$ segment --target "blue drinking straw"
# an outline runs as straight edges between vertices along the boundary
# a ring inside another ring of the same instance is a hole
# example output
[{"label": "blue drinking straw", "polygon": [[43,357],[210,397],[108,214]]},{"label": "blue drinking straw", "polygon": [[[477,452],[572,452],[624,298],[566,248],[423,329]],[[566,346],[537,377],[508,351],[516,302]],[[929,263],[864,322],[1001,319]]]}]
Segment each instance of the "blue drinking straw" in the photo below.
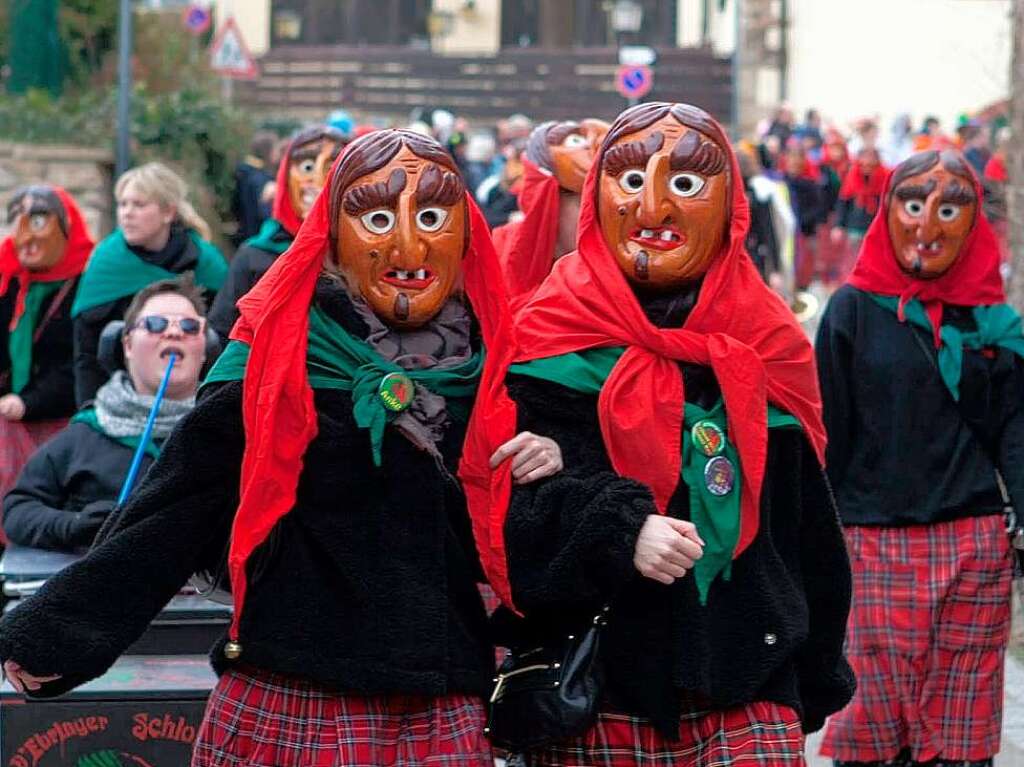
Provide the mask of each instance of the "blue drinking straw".
[{"label": "blue drinking straw", "polygon": [[155,420],[165,393],[173,367],[176,361],[176,355],[173,351],[169,357],[169,361],[159,387],[156,393],[142,436],[134,454],[130,468],[123,485],[116,505],[122,506],[127,499],[135,482],[141,466],[142,459],[146,446],[149,442]]}]

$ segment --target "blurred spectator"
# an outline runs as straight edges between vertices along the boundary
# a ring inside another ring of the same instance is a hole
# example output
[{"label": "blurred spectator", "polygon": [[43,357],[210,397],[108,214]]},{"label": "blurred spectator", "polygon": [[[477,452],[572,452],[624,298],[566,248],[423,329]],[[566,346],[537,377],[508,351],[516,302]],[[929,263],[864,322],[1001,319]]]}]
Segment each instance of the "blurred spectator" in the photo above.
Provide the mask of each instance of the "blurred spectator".
[{"label": "blurred spectator", "polygon": [[238,222],[238,229],[235,236],[236,244],[255,235],[263,222],[270,214],[270,207],[264,197],[264,190],[273,180],[271,173],[273,151],[278,138],[272,133],[262,131],[255,134],[250,143],[249,152],[235,169],[235,195],[233,203],[233,210]]},{"label": "blurred spectator", "polygon": [[122,339],[125,369],[117,370],[99,390],[93,406],[76,414],[71,424],[40,448],[25,466],[14,488],[3,498],[4,529],[11,542],[26,546],[65,550],[88,546],[116,503],[172,351],[178,355],[143,458],[142,470],[146,470],[158,455],[161,445],[181,418],[192,409],[199,377],[205,360],[204,298],[190,277],[155,282],[135,295],[125,315],[125,331]]},{"label": "blurred spectator", "polygon": [[980,125],[974,124],[965,125],[962,135],[964,141],[963,152],[964,156],[979,176],[983,174],[992,156],[989,146],[987,133]]},{"label": "blurred spectator", "polygon": [[878,209],[888,170],[881,164],[878,149],[868,148],[860,151],[845,178],[840,191],[835,225],[832,231],[832,243],[839,246],[846,238],[847,252],[850,261],[843,266],[843,277],[851,269],[858,253],[860,244]]},{"label": "blurred spectator", "polygon": [[518,210],[517,196],[521,179],[523,175],[523,166],[520,155],[525,148],[525,139],[507,144],[503,150],[504,163],[500,171],[484,180],[475,192],[476,198],[480,204],[488,224],[492,229],[517,219],[521,214]]},{"label": "blurred spectator", "polygon": [[821,149],[824,143],[824,137],[822,131],[822,121],[820,115],[816,109],[808,109],[805,115],[805,122],[797,128],[796,133],[799,136],[804,147],[816,153]]},{"label": "blurred spectator", "polygon": [[802,290],[807,288],[817,273],[817,249],[816,232],[826,215],[823,200],[822,176],[817,166],[809,159],[803,145],[794,138],[790,142],[780,164],[781,178],[787,186],[791,204],[797,224],[796,247],[796,289]]},{"label": "blurred spectator", "polygon": [[849,150],[855,157],[864,149],[878,149],[879,137],[879,133],[877,121],[873,118],[869,117],[864,117],[855,121],[853,134],[849,141]]},{"label": "blurred spectator", "polygon": [[789,105],[782,104],[775,112],[768,126],[767,135],[777,137],[780,149],[785,146],[793,133],[795,120],[792,109]]},{"label": "blurred spectator", "polygon": [[927,116],[924,120],[920,131],[914,138],[913,148],[914,152],[926,151],[933,149],[940,150],[949,146],[951,142],[942,134],[940,122],[937,117],[931,116]]},{"label": "blurred spectator", "polygon": [[795,222],[785,186],[766,176],[757,158],[757,151],[746,141],[738,143],[736,150],[746,192],[751,208],[751,222],[746,241],[747,250],[766,282],[789,301],[793,295],[792,254],[792,236],[795,229]]},{"label": "blurred spectator", "polygon": [[909,157],[914,151],[914,138],[912,134],[912,125],[910,116],[906,114],[899,114],[892,122],[888,139],[881,148],[882,162],[889,167],[893,167]]},{"label": "blurred spectator", "polygon": [[464,161],[461,166],[468,189],[475,192],[490,174],[496,150],[496,143],[494,137],[488,133],[475,133],[469,136],[464,155]]},{"label": "blurred spectator", "polygon": [[115,189],[118,228],[97,245],[81,278],[73,306],[75,394],[79,407],[91,400],[107,377],[96,357],[99,335],[109,322],[122,316],[135,293],[155,281],[172,278],[187,271],[194,272],[199,285],[204,288],[208,303],[224,282],[229,267],[221,252],[209,242],[210,228],[188,201],[186,183],[163,163],[149,163],[127,171],[118,179]]}]

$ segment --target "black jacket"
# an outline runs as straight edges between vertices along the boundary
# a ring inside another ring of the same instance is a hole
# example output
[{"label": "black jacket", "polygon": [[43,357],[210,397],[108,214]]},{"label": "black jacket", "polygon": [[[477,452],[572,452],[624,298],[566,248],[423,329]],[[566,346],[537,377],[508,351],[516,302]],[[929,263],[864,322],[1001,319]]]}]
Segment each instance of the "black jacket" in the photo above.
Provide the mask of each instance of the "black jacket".
[{"label": "black jacket", "polygon": [[[499,639],[513,646],[576,628],[610,599],[611,609],[602,655],[608,675],[607,703],[650,718],[666,736],[676,738],[681,712],[731,707],[765,699],[788,705],[800,712],[807,732],[820,728],[826,716],[840,709],[851,698],[855,682],[842,650],[851,590],[849,563],[828,483],[801,431],[788,429],[771,432],[761,506],[760,532],[750,547],[733,563],[731,580],[713,583],[706,606],[700,606],[693,577],[685,577],[668,587],[639,575],[633,563],[634,546],[645,519],[656,512],[649,488],[614,474],[604,448],[597,415],[597,397],[524,376],[510,376],[510,392],[519,409],[519,428],[548,435],[561,445],[566,469],[557,476],[515,489],[504,529],[514,601],[527,618],[517,622],[505,612],[495,618]],[[719,398],[717,383],[708,368],[683,365],[687,398],[708,407]],[[689,489],[681,482],[667,510],[674,518],[689,518]]]},{"label": "black jacket", "polygon": [[[115,320],[122,320],[133,296],[127,296],[83,311],[74,320],[73,336],[74,340],[74,396],[79,408],[91,401],[98,390],[110,378],[110,371],[104,370],[97,357],[97,353],[100,335],[108,323]],[[188,236],[184,227],[174,224],[168,242],[161,251],[150,251],[129,245],[130,250],[145,262],[162,268],[174,274],[180,274],[197,269],[199,254],[198,247]],[[212,302],[216,292],[205,289],[204,294],[208,303]]]},{"label": "black jacket", "polygon": [[[269,540],[254,556],[240,629],[241,663],[362,694],[407,694],[486,693],[493,673],[493,652],[487,638],[486,616],[477,587],[479,569],[461,487],[452,479],[461,450],[464,427],[453,421],[439,447],[446,459],[443,472],[430,456],[392,428],[384,432],[382,468],[373,466],[368,432],[356,426],[348,392],[317,389],[318,433],[306,451],[294,509],[277,524]],[[179,425],[125,511],[123,525],[100,547],[47,582],[40,591],[0,620],[0,658],[13,659],[34,673],[62,673],[66,677],[42,689],[42,695],[53,695],[102,674],[134,640],[194,570],[218,570],[237,503],[243,444],[241,381],[204,388],[197,406]],[[329,296],[319,289],[318,298],[330,315],[363,338],[368,331],[335,288]],[[219,672],[230,666],[218,643],[212,661]]]},{"label": "black jacket", "polygon": [[[225,342],[239,314],[236,305],[237,300],[246,294],[266,272],[277,258],[277,254],[243,243],[232,258],[226,280],[219,291],[208,314],[208,322]],[[291,242],[294,237],[282,228],[277,234],[274,239],[283,243]]]},{"label": "black jacket", "polygon": [[[844,524],[897,526],[930,523],[1002,512],[1003,503],[994,472],[999,469],[1018,510],[1024,503],[1024,362],[1008,350],[964,351],[959,405],[940,378],[932,336],[877,304],[868,294],[847,284],[834,294],[819,324],[816,349],[829,442],[827,466]],[[975,326],[972,314],[964,308],[948,307],[943,320],[969,330]]]},{"label": "black jacket", "polygon": [[[59,307],[43,330],[37,342],[33,344],[31,373],[27,384],[19,394],[26,406],[24,420],[29,421],[68,417],[75,412],[72,363],[72,322],[70,316],[75,290],[73,285],[65,294]],[[16,277],[0,300],[0,370],[5,373],[5,381],[0,395],[10,393],[10,359],[8,345],[8,334],[19,286]],[[42,303],[37,322],[41,324],[60,292],[46,298]]]},{"label": "black jacket", "polygon": [[[24,546],[68,550],[89,545],[100,526],[115,504],[133,457],[134,450],[98,432],[84,423],[72,423],[40,448],[25,465],[16,483],[3,500],[4,530],[9,540]],[[144,454],[140,471],[142,477],[153,460]]]},{"label": "black jacket", "polygon": [[818,226],[824,219],[825,215],[823,193],[823,189],[820,183],[804,177],[796,177],[785,175],[784,180],[790,192],[791,202],[801,234],[809,237],[814,235]]}]

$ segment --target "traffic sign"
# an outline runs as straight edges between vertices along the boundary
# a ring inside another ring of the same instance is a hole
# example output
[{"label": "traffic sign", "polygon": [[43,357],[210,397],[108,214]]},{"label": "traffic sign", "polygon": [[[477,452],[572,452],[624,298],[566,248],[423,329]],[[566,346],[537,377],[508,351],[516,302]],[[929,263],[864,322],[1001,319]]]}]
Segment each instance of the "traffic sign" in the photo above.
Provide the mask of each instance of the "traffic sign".
[{"label": "traffic sign", "polygon": [[628,65],[619,67],[616,76],[616,88],[623,97],[629,99],[639,99],[648,94],[653,86],[653,71],[647,65]]},{"label": "traffic sign", "polygon": [[258,70],[254,59],[250,53],[235,22],[233,17],[228,17],[218,32],[211,49],[211,67],[214,71],[223,76],[236,79],[255,79],[258,75]]},{"label": "traffic sign", "polygon": [[652,47],[639,45],[622,45],[618,51],[619,65],[646,66],[651,66],[657,61],[657,53]]},{"label": "traffic sign", "polygon": [[206,32],[209,28],[212,22],[212,14],[210,8],[195,3],[191,3],[183,10],[183,21],[184,25],[189,32],[197,36]]}]

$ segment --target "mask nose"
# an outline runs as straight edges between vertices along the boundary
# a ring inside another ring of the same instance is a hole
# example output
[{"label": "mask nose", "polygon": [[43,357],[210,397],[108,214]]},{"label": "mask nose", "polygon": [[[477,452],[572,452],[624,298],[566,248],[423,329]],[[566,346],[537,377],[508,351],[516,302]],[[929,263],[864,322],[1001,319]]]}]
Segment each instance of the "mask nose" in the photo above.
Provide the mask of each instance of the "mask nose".
[{"label": "mask nose", "polygon": [[640,195],[640,202],[637,218],[638,224],[645,228],[654,228],[662,225],[666,218],[671,215],[671,209],[667,200],[667,177],[669,160],[668,155],[659,153],[651,157],[647,163],[643,188]]},{"label": "mask nose", "polygon": [[398,205],[396,227],[397,238],[391,261],[395,268],[406,270],[412,270],[420,268],[424,263],[427,253],[427,244],[420,236],[415,219],[417,212],[414,193],[405,193],[400,196]]}]

